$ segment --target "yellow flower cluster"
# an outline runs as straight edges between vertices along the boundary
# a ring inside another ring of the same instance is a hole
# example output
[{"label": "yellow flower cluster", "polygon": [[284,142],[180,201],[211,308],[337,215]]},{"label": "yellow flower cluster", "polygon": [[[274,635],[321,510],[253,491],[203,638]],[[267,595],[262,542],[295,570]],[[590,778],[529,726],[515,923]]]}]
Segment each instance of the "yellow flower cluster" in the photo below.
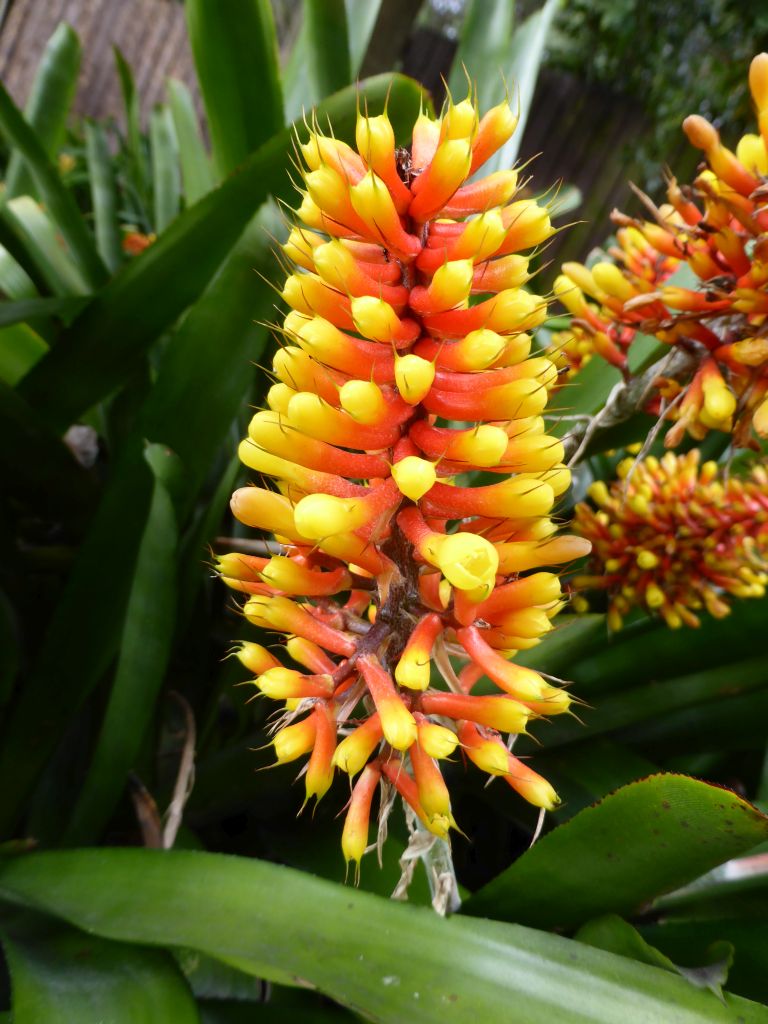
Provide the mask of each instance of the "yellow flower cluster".
[{"label": "yellow flower cluster", "polygon": [[[627,374],[627,353],[637,335],[655,335],[663,344],[682,346],[693,361],[693,369],[684,380],[659,378],[647,410],[675,420],[666,436],[666,445],[676,447],[687,434],[700,442],[712,428],[733,434],[736,445],[756,447],[751,431],[768,438],[768,288],[768,187],[768,54],[759,54],[751,64],[749,82],[758,117],[759,133],[742,136],[734,153],[723,145],[715,128],[699,115],[688,116],[682,125],[690,142],[704,153],[706,162],[691,186],[680,186],[673,178],[668,185],[668,202],[658,208],[649,203],[653,215],[644,220],[613,213],[618,228],[616,245],[608,251],[611,257],[588,268],[578,263],[566,263],[554,286],[556,296],[572,315],[570,329],[554,338],[560,362],[577,371],[595,352]],[[671,276],[685,268],[685,278]]]},{"label": "yellow flower cluster", "polygon": [[[280,763],[307,756],[306,799],[323,797],[337,769],[355,780],[341,844],[347,860],[358,863],[368,843],[371,804],[380,785],[395,788],[428,830],[445,839],[455,822],[439,763],[460,745],[469,761],[502,778],[534,805],[552,809],[558,800],[550,784],[510,753],[508,738],[526,731],[532,719],[568,711],[569,695],[512,659],[548,632],[563,597],[556,572],[539,570],[569,561],[589,549],[581,538],[556,536],[550,512],[569,482],[560,441],[546,434],[542,415],[556,371],[549,358],[530,357],[530,334],[546,315],[546,301],[526,290],[528,251],[553,233],[546,208],[517,195],[517,174],[508,169],[477,179],[474,172],[512,135],[517,119],[505,102],[481,117],[470,99],[448,106],[441,117],[418,116],[408,149],[398,149],[387,115],[358,117],[355,148],[314,130],[300,147],[306,167],[297,221],[283,249],[294,265],[281,293],[288,307],[266,408],[255,415],[239,452],[244,463],[273,486],[245,486],[232,497],[233,512],[244,524],[276,536],[275,554],[221,556],[219,570],[230,587],[250,595],[242,610],[250,623],[286,637],[281,657],[252,642],[238,651],[261,695],[287,703],[273,742]],[[481,696],[471,692],[482,675],[493,681],[495,692]],[[471,483],[477,470],[495,475],[497,483]]]},{"label": "yellow flower cluster", "polygon": [[619,630],[624,616],[635,606],[661,614],[670,627],[699,626],[701,609],[718,618],[729,613],[728,597],[764,597],[768,583],[768,472],[763,464],[754,466],[747,477],[724,476],[715,462],[701,463],[696,449],[680,457],[668,451],[661,460],[651,457],[637,463],[629,459],[619,465],[619,479],[608,487],[602,480],[593,484],[588,492],[596,508],[585,502],[576,505],[573,529],[592,543],[591,574],[574,578],[575,588],[606,590],[609,602],[609,626]]}]

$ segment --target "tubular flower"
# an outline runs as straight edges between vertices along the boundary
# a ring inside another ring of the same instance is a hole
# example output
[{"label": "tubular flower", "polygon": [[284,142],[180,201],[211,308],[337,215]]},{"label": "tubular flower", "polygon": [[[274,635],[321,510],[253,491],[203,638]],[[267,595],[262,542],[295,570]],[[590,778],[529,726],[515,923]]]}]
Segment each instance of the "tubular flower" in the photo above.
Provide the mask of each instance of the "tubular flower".
[{"label": "tubular flower", "polygon": [[698,612],[703,609],[717,618],[729,613],[728,596],[743,598],[764,596],[768,582],[768,472],[763,464],[754,466],[747,477],[722,476],[715,462],[700,463],[698,450],[679,456],[668,451],[661,460],[651,457],[635,464],[630,458],[618,465],[619,479],[607,487],[603,481],[593,484],[588,494],[597,508],[585,503],[576,504],[574,529],[592,543],[591,575],[573,578],[576,589],[605,589],[609,602],[609,623],[612,629],[620,629],[623,618],[634,606],[660,613],[670,627],[699,626]]},{"label": "tubular flower", "polygon": [[[750,436],[768,437],[768,340],[765,327],[768,310],[768,248],[765,241],[768,224],[768,53],[755,56],[750,69],[750,86],[758,117],[760,134],[743,135],[734,153],[723,145],[716,129],[698,114],[687,117],[682,126],[691,144],[703,152],[705,162],[690,187],[669,180],[666,204],[658,208],[648,201],[652,219],[640,220],[614,212],[618,240],[605,259],[588,268],[578,263],[565,263],[554,285],[555,294],[572,316],[570,329],[554,337],[552,346],[560,369],[577,370],[596,353],[627,374],[627,353],[637,335],[655,335],[663,344],[682,346],[690,357],[684,380],[658,379],[647,411],[676,420],[666,435],[667,447],[676,447],[687,433],[700,442],[712,428],[733,434],[737,446],[756,447]],[[687,273],[671,279],[675,271],[686,269]]]},{"label": "tubular flower", "polygon": [[[505,103],[481,118],[467,100],[434,119],[419,115],[409,149],[396,149],[387,115],[358,118],[355,148],[313,130],[303,145],[305,194],[284,251],[295,266],[281,293],[288,306],[267,409],[256,413],[239,451],[245,464],[276,488],[243,487],[234,494],[231,508],[242,523],[275,535],[264,556],[221,555],[220,574],[234,590],[249,595],[242,611],[253,624],[288,636],[286,666],[256,644],[240,655],[261,694],[288,703],[274,740],[278,763],[308,754],[307,797],[322,798],[335,769],[356,778],[342,841],[345,857],[358,863],[366,847],[372,799],[377,786],[394,787],[428,830],[445,839],[455,823],[439,764],[467,736],[507,748],[504,737],[525,732],[531,719],[568,711],[569,696],[511,659],[546,634],[563,597],[555,572],[537,570],[569,562],[589,549],[580,537],[553,537],[552,508],[569,482],[560,441],[545,434],[542,415],[556,370],[546,358],[529,358],[530,331],[545,319],[546,300],[525,290],[527,260],[516,251],[536,246],[552,233],[546,209],[515,197],[516,172],[507,170],[467,184],[467,177],[511,136],[516,120]],[[558,798],[545,782],[507,758],[499,773],[536,806],[554,807]],[[497,481],[470,487],[466,474],[480,468]],[[495,695],[470,692],[483,673],[496,685]]]}]

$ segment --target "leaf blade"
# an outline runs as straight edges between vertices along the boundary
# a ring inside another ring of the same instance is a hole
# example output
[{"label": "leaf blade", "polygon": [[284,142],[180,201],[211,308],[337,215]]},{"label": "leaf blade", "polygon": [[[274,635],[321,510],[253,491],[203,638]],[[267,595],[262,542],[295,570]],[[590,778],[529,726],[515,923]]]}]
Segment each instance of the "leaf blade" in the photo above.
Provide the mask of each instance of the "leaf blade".
[{"label": "leaf blade", "polygon": [[[591,1024],[641,1024],[654,1019],[676,1024],[734,1024],[738,1013],[750,1024],[768,1020],[768,1009],[728,995],[726,1005],[667,972],[532,929],[464,918],[440,919],[430,910],[402,905],[271,864],[222,855],[190,852],[114,849],[35,854],[0,867],[0,893],[7,900],[45,910],[100,935],[125,941],[184,946],[207,953],[242,969],[278,981],[301,978],[342,1003],[386,1024],[446,1024],[509,1019],[509,1005],[526,1024],[584,1024],[583,1001],[588,995]],[[296,914],[296,906],[313,907],[312,914]]]},{"label": "leaf blade", "polygon": [[118,199],[114,174],[106,137],[102,126],[86,120],[85,127],[86,157],[87,161],[97,247],[101,256],[111,273],[115,273],[123,261],[120,230],[117,211]]},{"label": "leaf blade", "polygon": [[154,218],[153,225],[156,233],[163,232],[178,214],[180,208],[181,186],[178,153],[178,146],[173,121],[170,111],[167,107],[159,107],[152,112],[150,119],[150,136],[152,169]]},{"label": "leaf blade", "polygon": [[170,955],[160,950],[144,949],[86,935],[73,929],[40,921],[16,922],[5,928],[3,942],[11,974],[13,999],[13,1020],[18,1024],[37,1024],[42,1021],[54,1021],[63,1024],[127,1024],[140,1020],[146,1024],[197,1024],[198,1014],[189,989]]},{"label": "leaf blade", "polygon": [[519,105],[519,120],[514,134],[484,165],[484,174],[512,166],[516,160],[533,100],[536,83],[544,55],[544,49],[551,26],[561,0],[546,0],[543,6],[529,15],[523,23],[512,34],[511,43],[504,53],[503,72],[510,86],[517,90]]},{"label": "leaf blade", "polygon": [[203,0],[186,0],[186,14],[189,38],[206,111],[215,163],[220,177],[228,175],[251,153],[258,149],[283,128],[283,105],[277,55],[277,39],[269,0],[220,0],[215,5]]},{"label": "leaf blade", "polygon": [[514,13],[514,3],[506,0],[472,0],[467,4],[458,45],[449,80],[449,89],[453,97],[460,97],[467,88],[467,77],[476,82],[479,108],[483,113],[504,98],[505,89],[501,71],[506,53],[513,39]]},{"label": "leaf blade", "polygon": [[31,175],[42,201],[60,230],[90,287],[96,288],[103,284],[107,277],[107,271],[97,251],[91,235],[73,197],[62,183],[40,140],[19,111],[5,88],[0,83],[0,130],[7,140],[22,156]]},{"label": "leaf blade", "polygon": [[171,492],[171,480],[180,470],[177,457],[161,444],[147,445],[145,459],[153,473],[153,488],[146,524],[139,544],[136,565],[125,614],[118,662],[107,707],[89,770],[63,841],[75,845],[95,837],[104,826],[125,785],[150,723],[171,651],[175,625],[177,524]]},{"label": "leaf blade", "polygon": [[304,17],[306,24],[309,65],[314,93],[318,98],[322,98],[348,85],[352,77],[349,47],[349,38],[345,0],[304,0]]},{"label": "leaf blade", "polygon": [[481,915],[491,912],[504,918],[542,927],[570,927],[605,913],[628,914],[653,897],[676,888],[768,838],[768,819],[745,801],[726,790],[678,775],[656,775],[624,787],[546,835],[501,875],[474,895],[463,907],[468,913]]},{"label": "leaf blade", "polygon": [[201,138],[197,116],[190,92],[182,81],[170,78],[167,83],[167,94],[178,142],[185,202],[188,206],[195,203],[214,187],[214,180],[209,157]]},{"label": "leaf blade", "polygon": [[[54,159],[64,138],[67,117],[76,89],[81,57],[79,37],[67,23],[61,21],[47,42],[33,80],[29,98],[24,111],[25,118],[35,133],[49,158]],[[31,175],[19,150],[15,149],[11,154],[5,176],[6,197],[10,198],[30,192],[32,185]]]}]

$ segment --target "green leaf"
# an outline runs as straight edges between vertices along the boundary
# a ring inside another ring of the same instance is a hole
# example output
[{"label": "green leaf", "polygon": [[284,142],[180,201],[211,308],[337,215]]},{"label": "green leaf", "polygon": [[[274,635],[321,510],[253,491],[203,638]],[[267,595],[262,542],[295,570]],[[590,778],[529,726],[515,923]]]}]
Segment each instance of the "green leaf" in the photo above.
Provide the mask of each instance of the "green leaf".
[{"label": "green leaf", "polygon": [[[167,231],[104,288],[21,385],[25,398],[60,429],[64,428],[118,385],[139,357],[202,292],[241,233],[244,225],[270,193],[287,198],[294,191],[288,178],[292,128],[282,132],[246,161],[242,168],[174,221]],[[317,111],[323,122],[328,115],[338,138],[353,138],[358,96],[373,109],[380,108],[389,92],[389,115],[400,132],[416,118],[422,93],[415,83],[401,76],[385,75],[335,95]],[[57,385],[62,379],[69,381],[66,390]]]},{"label": "green leaf", "polygon": [[[502,70],[511,89],[516,90],[519,100],[519,121],[513,136],[484,164],[483,173],[488,174],[499,169],[511,167],[516,160],[533,100],[537,79],[544,55],[544,51],[554,16],[561,0],[546,0],[543,6],[529,15],[513,34],[510,45],[503,52]],[[492,67],[491,71],[496,72],[498,68]],[[470,68],[470,74],[476,73]]]},{"label": "green leaf", "polygon": [[[267,317],[273,292],[255,271],[269,272],[270,242],[267,230],[276,226],[262,214],[249,225],[221,271],[169,341],[159,365],[157,379],[131,439],[125,443],[123,457],[115,467],[86,541],[80,552],[17,705],[7,722],[4,742],[0,744],[0,777],[9,781],[0,790],[0,818],[9,829],[25,805],[28,794],[59,741],[63,724],[71,718],[108,668],[116,652],[138,548],[149,507],[151,478],[141,454],[143,437],[167,445],[181,457],[186,473],[184,491],[179,500],[181,519],[207,473],[221,441],[251,386],[250,362],[258,361],[267,332],[255,322]],[[201,575],[206,553],[187,553]],[[110,601],[103,601],[104,567],[109,566]],[[220,338],[227,337],[227,359],[222,358]],[[185,561],[182,580],[193,569]]]},{"label": "green leaf", "polygon": [[561,615],[555,621],[555,629],[545,636],[540,644],[526,651],[521,651],[515,658],[516,663],[557,675],[569,672],[576,661],[604,648],[607,634],[607,628],[604,614],[586,614],[584,615]]},{"label": "green leaf", "polygon": [[558,190],[556,195],[555,212],[558,218],[577,209],[582,205],[584,198],[582,191],[575,185],[571,183],[564,183]]},{"label": "green leaf", "polygon": [[246,1002],[262,1002],[264,983],[252,975],[236,969],[214,958],[191,949],[175,949],[174,955],[196,998],[231,999]]},{"label": "green leaf", "polygon": [[[29,299],[35,297],[38,293],[37,289],[30,276],[4,245],[0,245],[0,289],[8,299]],[[7,237],[13,238],[6,226],[4,233]]]},{"label": "green leaf", "polygon": [[[253,381],[254,365],[261,364],[268,331],[263,325],[273,311],[275,294],[268,281],[281,271],[272,254],[272,237],[280,228],[280,216],[274,204],[268,204],[249,222],[220,271],[170,339],[159,368],[157,380],[142,417],[144,435],[162,441],[180,455],[186,469],[188,494],[193,494],[204,481],[224,435],[240,409],[249,399]],[[226,357],[222,353],[221,338],[226,339]]]},{"label": "green leaf", "polygon": [[479,109],[483,113],[504,99],[506,90],[502,70],[506,63],[513,40],[515,5],[513,0],[468,0],[458,46],[453,62],[448,88],[456,101],[467,93],[468,79],[476,84]]},{"label": "green leaf", "polygon": [[317,994],[284,987],[269,986],[269,997],[267,1002],[261,1002],[255,1011],[253,1004],[232,1000],[201,999],[198,1003],[201,1015],[201,1024],[285,1024],[286,1020],[299,1021],[303,1024],[350,1024],[354,1021],[360,1022],[360,1017]]},{"label": "green leaf", "polygon": [[152,111],[150,122],[150,135],[152,166],[154,213],[153,228],[158,233],[164,231],[168,225],[178,214],[180,206],[181,186],[177,140],[172,116],[168,107],[159,107]]},{"label": "green leaf", "polygon": [[597,737],[568,747],[564,750],[546,748],[538,754],[535,764],[537,770],[554,785],[563,803],[553,814],[554,820],[558,823],[569,819],[582,810],[620,787],[659,772],[659,767],[629,747],[601,737]]},{"label": "green leaf", "polygon": [[[68,24],[61,22],[47,42],[34,77],[24,115],[48,157],[54,161],[64,139],[68,113],[75,93],[80,64],[81,51],[78,36]],[[32,178],[19,149],[13,149],[9,160],[5,178],[6,197],[10,198],[23,194],[29,194],[32,188]]]},{"label": "green leaf", "polygon": [[381,5],[383,0],[346,0],[346,18],[349,41],[350,75],[355,77],[359,72],[374,29]]},{"label": "green leaf", "polygon": [[114,274],[124,261],[121,245],[121,235],[117,211],[118,199],[114,171],[105,133],[102,126],[86,120],[85,127],[86,154],[97,248],[106,266]]},{"label": "green leaf", "polygon": [[[55,749],[66,724],[109,667],[114,657],[135,566],[136,555],[148,512],[151,490],[151,473],[139,450],[131,448],[115,466],[110,486],[106,489],[33,665],[11,713],[5,716],[0,752],[0,833],[11,832],[41,771]],[[82,500],[74,504],[83,488],[78,473],[85,475],[58,438],[49,439],[16,392],[8,392],[18,405],[10,407],[0,430],[0,466],[8,479],[5,463],[19,475],[30,463],[34,469],[16,483],[19,491],[25,483],[30,497],[43,509],[48,502],[58,518],[63,511],[82,518]],[[14,458],[18,449],[31,454],[20,462]],[[5,413],[5,396],[0,386],[0,414]],[[21,436],[21,443],[14,444],[14,431]],[[103,599],[108,580],[109,601]],[[66,455],[69,465],[59,465]]]},{"label": "green leaf", "polygon": [[344,0],[303,0],[303,11],[307,32],[307,51],[313,96],[323,98],[346,86],[351,81],[351,71],[346,7]]},{"label": "green leaf", "polygon": [[[669,917],[691,921],[704,921],[722,918],[764,919],[768,905],[768,872],[757,871],[730,878],[715,877],[701,880],[698,884],[667,895],[657,901],[658,908]],[[732,827],[734,819],[729,819]]]},{"label": "green leaf", "polygon": [[209,556],[209,545],[223,519],[238,478],[242,472],[242,465],[236,453],[230,460],[204,510],[198,517],[183,540],[180,555],[179,604],[179,624],[185,623],[192,610],[200,588],[203,582],[202,565]]},{"label": "green leaf", "polygon": [[590,694],[614,687],[618,679],[624,687],[646,684],[651,666],[650,678],[656,681],[732,663],[740,652],[749,653],[744,644],[744,638],[758,635],[768,611],[768,598],[736,601],[729,615],[722,619],[702,616],[702,627],[693,632],[689,630],[671,630],[658,620],[645,620],[614,635],[599,650],[584,657],[578,656],[572,668],[572,674]]},{"label": "green leaf", "polygon": [[312,85],[309,68],[309,33],[306,19],[302,18],[299,27],[298,33],[292,47],[282,76],[285,112],[286,120],[296,120],[301,116],[303,111],[309,109],[318,101],[318,97],[312,97]]},{"label": "green leaf", "polygon": [[15,390],[0,381],[0,471],[2,475],[4,491],[34,508],[36,516],[49,516],[53,521],[72,520],[81,528],[83,520],[91,510],[95,494],[94,481],[78,463],[61,439],[47,429]]},{"label": "green leaf", "polygon": [[183,82],[173,78],[169,78],[167,84],[168,101],[173,119],[178,145],[184,196],[187,206],[192,205],[214,187],[214,180],[209,157],[202,141],[198,120],[191,94]]},{"label": "green leaf", "polygon": [[[571,380],[568,387],[561,390],[555,397],[547,413],[554,421],[548,428],[549,432],[558,437],[564,436],[572,427],[572,416],[593,416],[602,408],[613,387],[620,382],[621,376],[618,370],[602,359],[596,358],[590,360]],[[558,421],[560,414],[564,417]]]},{"label": "green leaf", "polygon": [[583,925],[576,935],[576,939],[594,947],[677,973],[696,987],[708,989],[722,999],[722,986],[727,982],[728,973],[733,961],[733,947],[728,943],[717,943],[708,951],[707,962],[700,967],[690,968],[679,966],[659,950],[649,944],[635,928],[616,915],[607,915]]},{"label": "green leaf", "polygon": [[31,297],[12,302],[0,302],[0,328],[47,316],[54,316],[59,317],[65,322],[69,322],[83,307],[88,300],[86,297],[42,298]]},{"label": "green leaf", "polygon": [[20,663],[20,642],[19,627],[16,610],[4,592],[0,590],[0,708],[6,704],[13,688]]},{"label": "green leaf", "polygon": [[546,835],[503,873],[473,896],[463,908],[469,913],[494,916],[542,927],[572,927],[604,913],[628,914],[655,897],[676,888],[768,838],[768,819],[745,801],[729,791],[687,777],[670,775],[657,775],[624,787]]},{"label": "green leaf", "polygon": [[756,1024],[768,1021],[768,1009],[728,995],[725,1004],[667,972],[529,928],[463,918],[441,919],[430,910],[403,905],[267,863],[199,852],[110,849],[34,854],[7,862],[0,870],[0,894],[4,899],[51,913],[93,933],[117,940],[195,949],[275,982],[300,980],[381,1024],[473,1024],[476,1020],[509,1021],[511,1006],[516,1019],[531,1024],[615,1024],[619,1019],[626,1024],[717,1024],[721,1022]]},{"label": "green leaf", "polygon": [[11,977],[13,1024],[40,1024],[46,1022],[63,1024],[126,1024],[197,1024],[199,1018],[193,998],[171,956],[164,951],[131,946],[88,935],[70,928],[39,919],[13,921],[3,929],[3,944]]},{"label": "green leaf", "polygon": [[[664,721],[670,713],[717,701],[722,708],[723,702],[766,686],[767,681],[768,656],[759,656],[738,662],[690,673],[684,676],[665,679],[662,685],[647,685],[654,680],[647,679],[642,685],[616,693],[603,694],[595,702],[595,706],[584,711],[584,725],[572,720],[561,719],[552,722],[546,734],[547,746],[580,741],[589,737],[617,731],[644,722]],[[585,698],[591,689],[587,684],[590,676],[574,669],[575,684],[574,693]]]},{"label": "green leaf", "polygon": [[[17,323],[11,326],[0,328],[0,379],[11,386],[15,385],[48,350],[48,344],[25,323]],[[0,304],[0,320],[2,316],[2,308]]]},{"label": "green leaf", "polygon": [[141,131],[140,104],[131,68],[117,45],[112,47],[121,90],[126,121],[126,127],[129,161],[135,188],[141,202],[145,204],[147,200],[149,173],[145,149]]},{"label": "green leaf", "polygon": [[39,196],[69,247],[86,281],[91,288],[98,288],[107,279],[107,271],[99,256],[89,231],[73,197],[62,183],[40,140],[16,107],[6,89],[0,83],[0,130],[10,145],[16,149],[24,160],[35,184]]},{"label": "green leaf", "polygon": [[153,491],[147,519],[139,547],[135,573],[126,610],[115,677],[98,740],[87,776],[63,842],[75,845],[97,836],[107,821],[126,784],[152,719],[171,650],[174,633],[176,596],[176,551],[178,535],[172,497],[173,483],[179,472],[177,457],[161,444],[147,446],[145,458],[153,473]]},{"label": "green leaf", "polygon": [[729,943],[735,951],[734,960],[728,976],[729,989],[750,998],[765,1000],[765,980],[768,975],[768,929],[763,915],[718,918],[711,920],[686,920],[684,916],[680,919],[665,913],[658,923],[642,925],[641,930],[642,935],[676,962],[686,964],[704,961],[707,950],[717,943]]},{"label": "green leaf", "polygon": [[47,212],[34,200],[26,195],[11,200],[0,207],[0,216],[24,248],[46,284],[55,295],[62,297],[74,295],[84,295],[92,291],[87,278],[83,273]]},{"label": "green leaf", "polygon": [[283,105],[278,63],[276,34],[269,0],[219,0],[214,5],[206,0],[186,0],[188,33],[207,116],[214,158],[219,175],[223,178],[283,128]]}]

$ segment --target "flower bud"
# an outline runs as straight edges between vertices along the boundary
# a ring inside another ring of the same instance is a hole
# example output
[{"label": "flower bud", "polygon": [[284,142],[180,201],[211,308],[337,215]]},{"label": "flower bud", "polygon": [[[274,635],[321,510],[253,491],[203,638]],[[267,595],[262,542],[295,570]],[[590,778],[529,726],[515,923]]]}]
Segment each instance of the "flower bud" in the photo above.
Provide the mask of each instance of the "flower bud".
[{"label": "flower bud", "polygon": [[445,759],[450,757],[458,744],[458,736],[452,730],[440,725],[430,722],[422,716],[418,720],[418,734],[417,741],[427,756],[437,759]]},{"label": "flower bud", "polygon": [[382,667],[374,655],[364,655],[358,662],[379,715],[384,738],[395,750],[406,750],[412,746],[417,737],[417,726],[412,714],[408,711],[396,690],[390,676]]},{"label": "flower bud", "polygon": [[258,677],[256,684],[263,694],[271,698],[281,700],[292,698],[323,697],[329,696],[333,689],[333,682],[330,676],[308,676],[281,666],[277,666],[269,669]]},{"label": "flower bud", "polygon": [[510,752],[497,736],[487,737],[475,724],[469,721],[464,721],[460,727],[458,737],[467,756],[480,769],[490,775],[505,775],[509,772]]},{"label": "flower bud", "polygon": [[314,715],[309,715],[306,719],[280,729],[275,735],[273,741],[278,764],[283,764],[291,762],[311,751],[314,745],[316,736],[316,720]]},{"label": "flower bud", "polygon": [[333,763],[351,776],[356,775],[364,766],[382,739],[383,733],[379,714],[374,714],[341,741],[336,748],[333,757]]},{"label": "flower bud", "polygon": [[387,412],[387,406],[380,389],[374,382],[357,380],[349,380],[340,388],[339,397],[342,408],[351,415],[353,419],[364,424],[374,424],[383,419]]},{"label": "flower bud", "polygon": [[518,759],[510,754],[508,772],[504,776],[506,782],[527,801],[534,806],[549,811],[557,809],[561,802],[556,792],[549,782]]},{"label": "flower bud", "polygon": [[481,120],[473,144],[472,162],[470,168],[471,174],[512,137],[518,122],[518,118],[511,109],[508,103],[504,101],[488,111]]},{"label": "flower bud", "polygon": [[305,805],[313,796],[318,803],[332,785],[334,772],[332,758],[335,746],[336,728],[332,709],[324,702],[320,702],[315,705],[312,714],[315,724],[316,737],[305,777]]},{"label": "flower bud", "polygon": [[434,380],[435,372],[434,364],[416,355],[410,354],[395,359],[395,380],[400,394],[405,401],[412,405],[418,404],[429,391]]},{"label": "flower bud", "polygon": [[423,691],[427,689],[430,683],[430,674],[432,647],[437,637],[442,631],[442,621],[438,615],[431,613],[422,618],[413,631],[401,655],[395,670],[395,680],[399,685],[410,689]]},{"label": "flower bud", "polygon": [[259,675],[273,668],[280,666],[279,660],[260,644],[247,641],[243,641],[234,652],[239,661],[251,672],[255,675]]},{"label": "flower bud", "polygon": [[381,774],[379,767],[368,765],[353,788],[350,803],[345,819],[341,842],[343,854],[347,863],[354,862],[358,870],[363,855],[368,844],[369,823],[372,800],[378,786]]},{"label": "flower bud", "polygon": [[394,464],[392,470],[392,475],[401,493],[412,500],[417,501],[430,490],[436,480],[435,466],[430,462],[415,456],[408,456]]},{"label": "flower bud", "polygon": [[369,519],[369,510],[359,499],[344,499],[322,494],[310,494],[300,500],[294,508],[294,519],[298,533],[303,537],[310,540],[317,540],[337,534],[350,532],[362,526]]}]

